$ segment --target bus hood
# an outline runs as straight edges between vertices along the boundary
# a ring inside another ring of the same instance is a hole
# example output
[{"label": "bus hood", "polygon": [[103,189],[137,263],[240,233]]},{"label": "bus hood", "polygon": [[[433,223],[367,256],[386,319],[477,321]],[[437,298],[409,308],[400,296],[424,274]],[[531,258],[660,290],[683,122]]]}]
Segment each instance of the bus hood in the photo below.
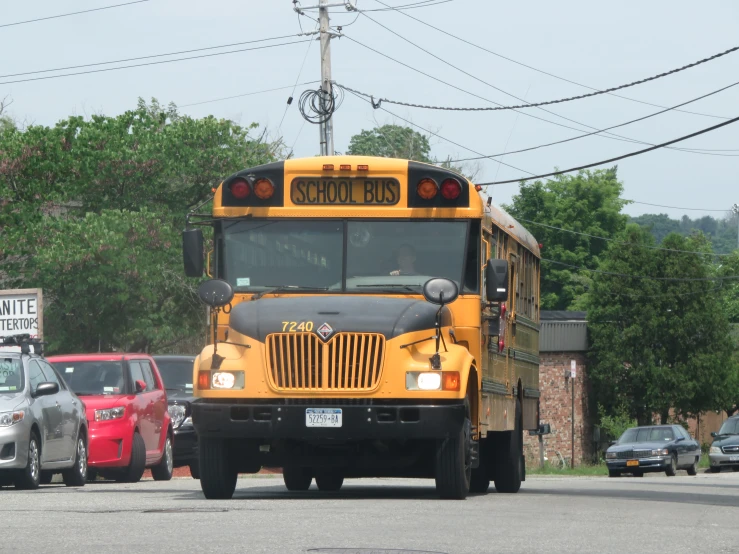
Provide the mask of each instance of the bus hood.
[{"label": "bus hood", "polygon": [[[359,296],[335,296],[318,295],[283,298],[266,298],[241,303],[234,306],[230,314],[230,327],[241,334],[264,343],[268,334],[295,331],[314,331],[326,340],[339,332],[368,333],[382,333],[388,340],[407,333],[423,330],[434,330],[438,306],[416,298],[390,298],[371,295]],[[442,313],[442,326],[452,325],[451,311],[445,306]]]}]

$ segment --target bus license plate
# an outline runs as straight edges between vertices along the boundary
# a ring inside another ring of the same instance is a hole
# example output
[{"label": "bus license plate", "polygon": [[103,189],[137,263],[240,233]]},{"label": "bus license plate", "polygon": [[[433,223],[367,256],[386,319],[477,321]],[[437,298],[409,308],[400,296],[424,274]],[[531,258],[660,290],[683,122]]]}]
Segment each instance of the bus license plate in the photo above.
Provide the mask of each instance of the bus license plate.
[{"label": "bus license plate", "polygon": [[306,408],[306,427],[324,427],[335,428],[342,427],[342,409],[326,409]]},{"label": "bus license plate", "polygon": [[630,467],[637,466],[639,465],[639,461],[637,460],[628,460],[626,464],[626,465]]}]

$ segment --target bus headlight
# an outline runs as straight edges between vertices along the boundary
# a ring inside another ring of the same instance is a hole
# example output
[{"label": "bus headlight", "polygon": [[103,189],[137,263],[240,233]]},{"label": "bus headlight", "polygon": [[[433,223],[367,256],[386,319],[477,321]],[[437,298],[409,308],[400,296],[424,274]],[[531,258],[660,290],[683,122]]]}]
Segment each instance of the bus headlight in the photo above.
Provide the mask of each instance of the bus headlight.
[{"label": "bus headlight", "polygon": [[426,391],[437,390],[441,390],[442,380],[441,372],[406,372],[406,390],[421,390]]},{"label": "bus headlight", "polygon": [[234,371],[232,372],[212,372],[211,385],[213,389],[244,389],[244,371]]}]

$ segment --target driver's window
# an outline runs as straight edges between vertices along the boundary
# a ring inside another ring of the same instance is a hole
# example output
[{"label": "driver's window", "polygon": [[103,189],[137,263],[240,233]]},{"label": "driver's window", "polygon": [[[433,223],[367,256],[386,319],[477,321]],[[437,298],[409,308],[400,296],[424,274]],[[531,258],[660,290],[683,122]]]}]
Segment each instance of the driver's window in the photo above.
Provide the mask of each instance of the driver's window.
[{"label": "driver's window", "polygon": [[45,382],[45,378],[40,366],[34,359],[29,362],[29,380],[32,392],[35,392],[39,384]]},{"label": "driver's window", "polygon": [[141,381],[146,383],[142,369],[138,361],[129,361],[130,372],[132,381],[134,386],[134,390],[136,390],[136,381]]},{"label": "driver's window", "polygon": [[46,382],[50,382],[55,383],[60,386],[61,390],[63,388],[54,370],[49,364],[41,362],[42,370],[44,374],[45,380]]}]

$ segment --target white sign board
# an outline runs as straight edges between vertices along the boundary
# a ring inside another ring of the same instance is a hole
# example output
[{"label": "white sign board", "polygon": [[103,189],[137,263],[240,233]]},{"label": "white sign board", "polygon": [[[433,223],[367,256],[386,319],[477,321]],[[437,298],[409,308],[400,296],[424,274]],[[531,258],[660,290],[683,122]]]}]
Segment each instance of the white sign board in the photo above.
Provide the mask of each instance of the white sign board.
[{"label": "white sign board", "polygon": [[0,290],[0,337],[23,334],[27,334],[35,338],[43,339],[43,302],[41,289],[18,289],[14,290]]},{"label": "white sign board", "polygon": [[575,378],[576,376],[576,360],[572,359],[574,360],[571,360],[571,365],[570,374],[571,378]]}]

